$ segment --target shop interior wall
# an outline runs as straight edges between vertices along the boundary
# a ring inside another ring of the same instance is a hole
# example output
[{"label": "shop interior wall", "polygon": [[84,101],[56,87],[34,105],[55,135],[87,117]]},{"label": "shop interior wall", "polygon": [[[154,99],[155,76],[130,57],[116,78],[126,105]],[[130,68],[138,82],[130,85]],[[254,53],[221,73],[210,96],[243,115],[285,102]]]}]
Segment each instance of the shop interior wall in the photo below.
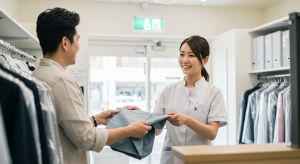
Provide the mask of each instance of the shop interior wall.
[{"label": "shop interior wall", "polygon": [[[248,40],[247,30],[237,32],[234,28],[252,28],[283,17],[289,13],[300,9],[300,0],[285,0],[264,9],[228,8],[221,8],[194,6],[180,6],[172,5],[172,6],[156,4],[149,4],[149,9],[144,12],[141,8],[141,4],[127,3],[89,2],[87,1],[51,0],[0,0],[0,6],[3,8],[21,23],[27,29],[36,37],[35,26],[37,17],[41,12],[49,8],[58,7],[62,7],[79,13],[81,18],[81,22],[79,26],[80,37],[80,50],[77,57],[76,64],[70,68],[89,68],[89,47],[88,34],[116,34],[149,35],[180,36],[200,35],[210,38],[215,37],[211,43],[211,52],[216,49],[226,47],[228,52],[228,79],[232,79],[232,82],[228,82],[228,90],[233,91],[228,93],[228,109],[230,117],[238,118],[237,107],[239,103],[241,93],[245,91],[246,86],[253,86],[255,82],[250,80],[245,84],[239,86],[237,82],[243,71],[236,68],[243,64],[236,61],[245,59],[240,52],[246,51],[242,47],[246,45],[242,42],[237,43],[235,39],[241,39]],[[147,16],[151,15],[164,17],[164,32],[156,33],[146,32],[135,32],[133,29],[133,17],[136,15],[143,15]],[[236,130],[238,119],[229,119],[229,140],[229,144],[235,144]],[[30,54],[35,55],[39,58],[43,57],[41,51],[34,51]]]},{"label": "shop interior wall", "polygon": [[5,9],[5,11],[9,13],[12,17],[18,21],[19,21],[19,0],[0,0],[0,4],[1,8]]},{"label": "shop interior wall", "polygon": [[267,23],[278,19],[287,16],[290,12],[300,11],[300,0],[284,0],[277,3],[264,9],[264,22]]},{"label": "shop interior wall", "polygon": [[[236,63],[236,51],[235,30],[231,30],[217,36],[212,40],[211,49],[211,53],[214,53],[214,51],[222,48],[226,48],[227,50],[227,80],[228,78],[227,86],[228,86],[227,90],[229,91],[227,97],[227,102],[228,128],[228,144],[233,146],[236,142],[236,127],[237,123],[236,116]],[[212,84],[214,80],[215,79],[212,79]],[[214,60],[213,57],[212,60]]]},{"label": "shop interior wall", "polygon": [[[56,0],[19,0],[19,21],[23,23],[25,27],[30,28],[29,31],[35,31],[35,25],[38,15],[46,9],[57,7],[62,7],[72,11],[76,11],[81,16],[81,22],[79,26],[80,40],[80,50],[77,56],[76,64],[68,68],[88,68],[89,59],[88,52],[88,34],[120,34],[143,35],[153,35],[180,36],[201,35],[205,37],[214,37],[221,33],[234,28],[251,28],[263,24],[263,10],[259,9],[229,8],[221,8],[194,6],[181,6],[171,5],[149,4],[149,9],[144,12],[141,8],[141,4],[127,3],[116,3],[100,2]],[[135,15],[143,15],[147,16],[151,15],[164,17],[164,32],[156,33],[146,32],[135,32],[133,29],[133,19]],[[37,54],[42,52],[33,52]],[[83,87],[87,88],[87,84]],[[84,93],[88,93],[86,89]]]}]

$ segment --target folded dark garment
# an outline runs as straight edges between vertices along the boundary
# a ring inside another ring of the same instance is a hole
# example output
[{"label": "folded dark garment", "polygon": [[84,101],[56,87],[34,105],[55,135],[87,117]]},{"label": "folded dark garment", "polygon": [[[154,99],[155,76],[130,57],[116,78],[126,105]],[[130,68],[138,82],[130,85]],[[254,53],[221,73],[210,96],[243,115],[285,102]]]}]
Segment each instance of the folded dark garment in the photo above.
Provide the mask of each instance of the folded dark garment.
[{"label": "folded dark garment", "polygon": [[172,115],[160,115],[153,113],[146,112],[138,110],[128,110],[125,108],[119,108],[116,110],[121,110],[119,113],[114,115],[115,116],[109,119],[107,124],[106,129],[112,129],[124,127],[129,125],[134,122],[139,121],[149,121],[149,126],[152,126],[152,130],[151,130],[141,139],[132,138],[132,137],[125,138],[113,144],[109,145],[114,151],[116,151],[120,152],[137,159],[142,159],[149,155],[152,151],[155,135],[155,129],[162,129],[164,126],[166,122],[166,118],[168,118]]}]

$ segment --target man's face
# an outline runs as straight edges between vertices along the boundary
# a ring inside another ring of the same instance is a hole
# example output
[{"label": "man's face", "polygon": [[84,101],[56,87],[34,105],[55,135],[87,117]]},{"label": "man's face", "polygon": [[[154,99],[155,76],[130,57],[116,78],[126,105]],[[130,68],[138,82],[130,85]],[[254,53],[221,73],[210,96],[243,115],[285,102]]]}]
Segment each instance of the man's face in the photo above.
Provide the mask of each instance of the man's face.
[{"label": "man's face", "polygon": [[78,52],[80,48],[79,43],[79,39],[80,37],[78,33],[78,29],[76,26],[75,30],[76,28],[76,33],[73,38],[73,44],[70,44],[70,47],[68,49],[70,50],[68,54],[68,59],[69,65],[71,65],[75,64],[75,61],[77,53]]}]

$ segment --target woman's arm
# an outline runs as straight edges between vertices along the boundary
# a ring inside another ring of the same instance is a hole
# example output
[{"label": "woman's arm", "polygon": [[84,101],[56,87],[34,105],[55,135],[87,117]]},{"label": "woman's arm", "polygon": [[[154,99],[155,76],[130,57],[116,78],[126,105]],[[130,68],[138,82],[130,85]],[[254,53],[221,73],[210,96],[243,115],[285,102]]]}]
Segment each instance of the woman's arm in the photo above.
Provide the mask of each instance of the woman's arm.
[{"label": "woman's arm", "polygon": [[198,134],[208,139],[213,140],[216,138],[219,127],[220,122],[209,122],[208,124],[204,124],[188,116],[178,112],[172,112],[167,114],[172,115],[173,115],[172,117],[168,118],[168,120],[172,125],[176,126],[180,126],[184,124],[185,124],[194,131]]},{"label": "woman's arm", "polygon": [[161,129],[155,129],[155,135],[158,136],[162,133],[165,126]]}]

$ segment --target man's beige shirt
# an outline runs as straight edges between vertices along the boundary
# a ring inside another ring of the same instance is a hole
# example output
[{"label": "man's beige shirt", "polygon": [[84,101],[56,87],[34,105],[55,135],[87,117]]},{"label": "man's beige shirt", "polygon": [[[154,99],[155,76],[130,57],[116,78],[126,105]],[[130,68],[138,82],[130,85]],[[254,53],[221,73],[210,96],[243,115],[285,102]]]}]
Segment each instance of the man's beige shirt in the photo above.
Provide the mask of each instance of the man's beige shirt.
[{"label": "man's beige shirt", "polygon": [[107,130],[98,128],[94,128],[92,123],[87,116],[87,112],[84,106],[84,102],[81,90],[79,86],[75,80],[70,76],[66,73],[62,66],[56,62],[50,59],[41,59],[39,67],[33,72],[32,76],[43,81],[47,82],[51,87],[53,92],[55,109],[56,110],[59,132],[60,139],[63,153],[63,158],[64,164],[89,164],[89,150],[100,152],[106,144],[108,138],[108,134]]}]

